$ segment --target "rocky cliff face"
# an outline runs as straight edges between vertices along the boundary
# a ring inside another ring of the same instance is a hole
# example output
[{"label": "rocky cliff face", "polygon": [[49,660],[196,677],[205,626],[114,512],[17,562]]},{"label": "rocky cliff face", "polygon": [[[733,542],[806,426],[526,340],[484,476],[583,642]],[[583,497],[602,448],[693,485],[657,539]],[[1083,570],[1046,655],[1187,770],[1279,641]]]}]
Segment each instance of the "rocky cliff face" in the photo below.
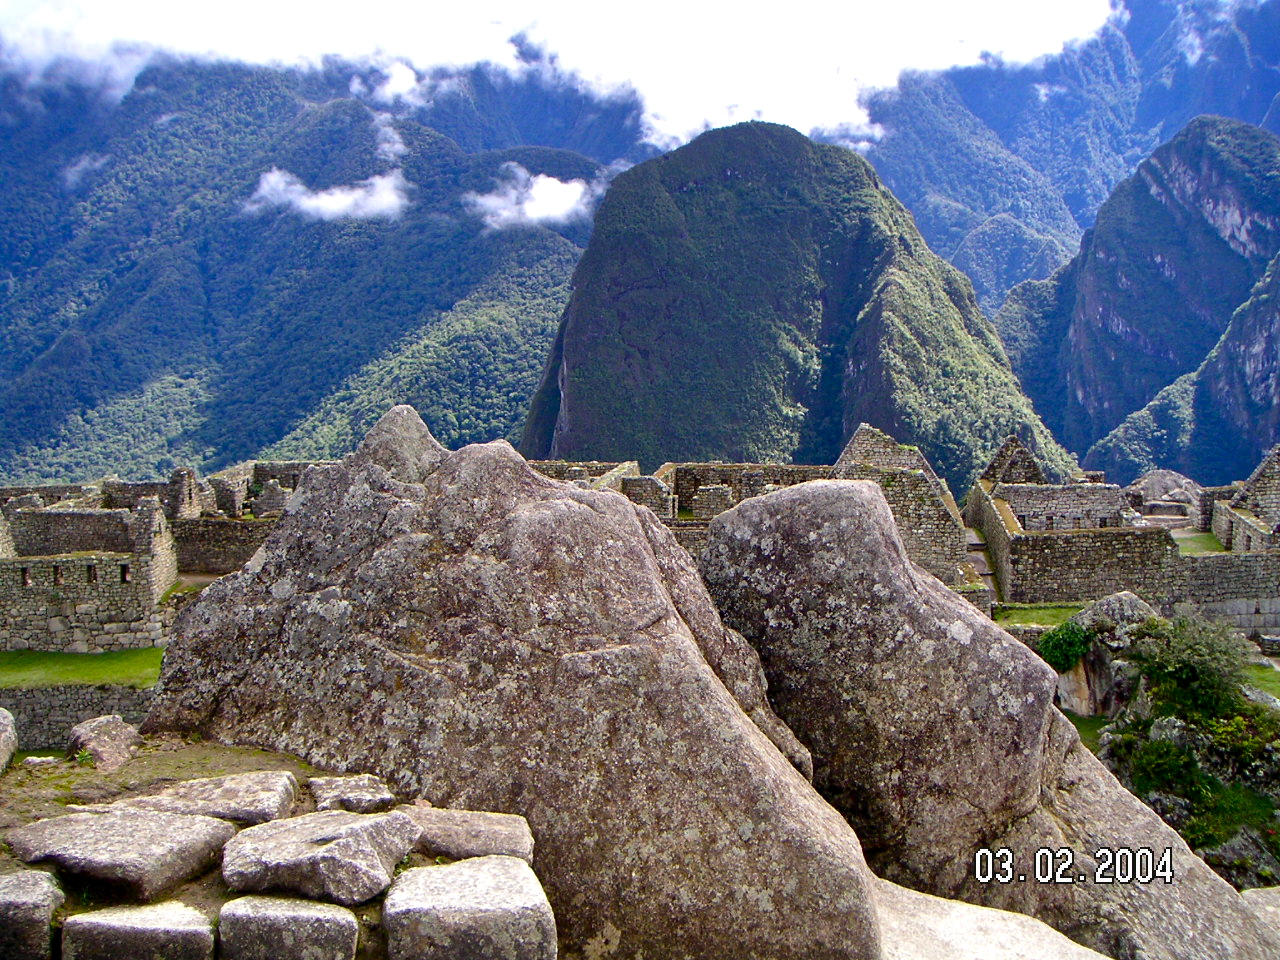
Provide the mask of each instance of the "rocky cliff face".
[{"label": "rocky cliff face", "polygon": [[1260,0],[1224,5],[1213,0],[1127,0],[1098,35],[1029,64],[1006,64],[993,57],[978,65],[931,74],[907,74],[894,89],[870,94],[865,105],[882,135],[866,144],[871,162],[914,214],[929,244],[972,277],[982,306],[993,315],[1012,286],[1027,278],[1045,278],[1068,259],[1112,189],[1133,172],[1140,160],[1199,114],[1217,114],[1280,130],[1280,112],[1274,104],[1280,92],[1280,6]]},{"label": "rocky cliff face", "polygon": [[[1066,446],[1083,452],[1180,376],[1195,370],[1222,336],[1233,311],[1242,304],[1280,246],[1280,139],[1246,123],[1202,116],[1142,164],[1134,176],[1120,184],[1100,210],[1096,226],[1085,237],[1078,257],[1048,282],[1024,284],[1013,291],[996,321],[1027,392]],[[1142,470],[1116,478],[1125,483]]]},{"label": "rocky cliff face", "polygon": [[634,168],[615,180],[597,215],[595,232],[574,278],[574,289],[526,426],[521,449],[528,455],[576,459],[636,457],[653,466],[667,459],[832,463],[857,423],[865,421],[919,447],[958,490],[1010,431],[1027,437],[1042,458],[1063,471],[1069,464],[1019,391],[993,330],[980,313],[965,279],[928,249],[905,210],[854,152],[812,142],[788,128],[752,123],[709,132],[682,149]]}]

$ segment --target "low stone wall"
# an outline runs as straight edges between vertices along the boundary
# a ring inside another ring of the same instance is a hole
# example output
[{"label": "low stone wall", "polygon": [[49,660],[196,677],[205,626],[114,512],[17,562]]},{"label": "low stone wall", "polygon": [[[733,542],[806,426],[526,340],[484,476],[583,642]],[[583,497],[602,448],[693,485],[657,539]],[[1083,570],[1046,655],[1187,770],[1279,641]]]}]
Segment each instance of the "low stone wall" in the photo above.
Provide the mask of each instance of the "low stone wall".
[{"label": "low stone wall", "polygon": [[673,534],[680,545],[697,561],[707,542],[709,521],[705,520],[681,520],[664,518],[663,522]]},{"label": "low stone wall", "polygon": [[69,730],[82,721],[109,714],[118,714],[128,723],[139,724],[149,708],[156,688],[138,689],[113,685],[67,685],[39,688],[0,688],[0,706],[14,714],[20,750],[44,750],[65,748]]},{"label": "low stone wall", "polygon": [[1114,527],[1121,524],[1121,512],[1128,506],[1125,494],[1118,486],[1098,483],[1084,483],[1061,486],[1049,485],[1000,483],[993,491],[993,497],[1004,499],[1026,531]]},{"label": "low stone wall", "polygon": [[52,509],[48,510],[19,510],[9,517],[11,536],[19,556],[43,556],[84,551],[123,553],[133,553],[136,548],[131,512],[127,509],[103,510],[81,510]]},{"label": "low stone wall", "polygon": [[1255,553],[1200,554],[1185,558],[1186,575],[1184,596],[1189,604],[1201,615],[1211,619],[1224,620],[1248,633],[1273,633],[1280,629],[1280,552]]},{"label": "low stone wall", "polygon": [[172,528],[177,555],[178,570],[184,573],[223,574],[239,570],[267,538],[276,521],[271,519],[242,520],[227,518],[201,518],[173,521]]},{"label": "low stone wall", "polygon": [[660,518],[670,518],[675,516],[675,500],[667,484],[653,476],[642,476],[638,477],[624,477],[621,481],[621,493],[635,503],[647,506]]},{"label": "low stone wall", "polygon": [[1002,584],[1007,602],[1036,603],[1096,599],[1124,590],[1131,591],[1155,606],[1165,608],[1182,595],[1183,563],[1171,534],[1163,528],[1150,527],[1044,533],[1027,533],[1013,538],[1010,548],[1011,581]]}]

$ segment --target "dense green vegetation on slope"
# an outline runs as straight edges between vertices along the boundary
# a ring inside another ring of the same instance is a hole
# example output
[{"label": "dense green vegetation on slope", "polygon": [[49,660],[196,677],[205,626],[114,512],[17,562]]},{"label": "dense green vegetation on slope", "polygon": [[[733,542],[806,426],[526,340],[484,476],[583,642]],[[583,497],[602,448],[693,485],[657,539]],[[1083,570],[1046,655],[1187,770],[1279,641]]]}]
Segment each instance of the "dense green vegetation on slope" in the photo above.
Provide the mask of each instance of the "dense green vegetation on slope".
[{"label": "dense green vegetation on slope", "polygon": [[992,328],[979,312],[967,280],[928,249],[906,211],[852,151],[815,143],[785,127],[752,123],[708,132],[687,146],[619,175],[598,211],[593,237],[574,275],[574,290],[523,437],[526,455],[609,459],[634,456],[650,467],[665,459],[832,463],[853,428],[863,420],[921,448],[948,481],[962,488],[1009,432],[1018,432],[1059,472],[1069,464],[1020,392]]},{"label": "dense green vegetation on slope", "polygon": [[[111,470],[138,477],[165,473],[176,460],[212,467],[249,456],[291,435],[316,455],[342,453],[349,437],[336,430],[328,447],[312,424],[339,391],[356,404],[348,416],[394,400],[444,412],[433,426],[446,444],[517,434],[567,293],[567,280],[589,230],[587,221],[488,230],[464,199],[510,182],[509,163],[565,180],[599,178],[600,164],[556,144],[582,145],[609,159],[639,150],[639,105],[634,96],[601,99],[537,70],[501,81],[482,67],[463,74],[426,108],[384,113],[349,93],[354,70],[337,63],[314,73],[163,61],[147,69],[118,106],[75,84],[28,87],[15,75],[0,75],[0,127],[10,146],[0,156],[0,479],[89,478]],[[316,218],[290,206],[327,189],[368,190],[381,177],[385,196],[400,190],[407,202],[398,216]],[[246,205],[273,168],[297,177],[277,184],[276,204]],[[423,122],[432,111],[481,152],[470,153]],[[360,377],[376,365],[392,378]]]},{"label": "dense green vegetation on slope", "polygon": [[1020,280],[1045,277],[1067,259],[1109,192],[1137,166],[1138,162],[1197,115],[1208,113],[1280,126],[1280,41],[1280,4],[1256,0],[1224,5],[1213,0],[1127,0],[1124,10],[1096,38],[1066,46],[1060,54],[1015,66],[992,58],[977,66],[904,76],[897,88],[871,94],[865,102],[871,121],[883,127],[883,138],[870,144],[868,155],[889,186],[910,207],[930,245],[972,276],[983,308],[993,315],[1008,289]]}]

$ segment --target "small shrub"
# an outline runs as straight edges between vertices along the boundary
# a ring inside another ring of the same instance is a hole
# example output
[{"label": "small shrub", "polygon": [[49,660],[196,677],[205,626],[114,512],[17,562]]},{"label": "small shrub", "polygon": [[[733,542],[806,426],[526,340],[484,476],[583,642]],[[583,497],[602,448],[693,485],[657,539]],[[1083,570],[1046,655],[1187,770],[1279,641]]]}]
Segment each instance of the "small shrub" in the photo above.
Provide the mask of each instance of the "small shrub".
[{"label": "small shrub", "polygon": [[77,765],[82,766],[94,766],[94,758],[88,749],[82,749],[77,752],[74,759]]},{"label": "small shrub", "polygon": [[1094,636],[1077,622],[1067,621],[1047,632],[1041,637],[1035,651],[1052,667],[1059,673],[1064,673],[1074,668],[1089,648]]}]

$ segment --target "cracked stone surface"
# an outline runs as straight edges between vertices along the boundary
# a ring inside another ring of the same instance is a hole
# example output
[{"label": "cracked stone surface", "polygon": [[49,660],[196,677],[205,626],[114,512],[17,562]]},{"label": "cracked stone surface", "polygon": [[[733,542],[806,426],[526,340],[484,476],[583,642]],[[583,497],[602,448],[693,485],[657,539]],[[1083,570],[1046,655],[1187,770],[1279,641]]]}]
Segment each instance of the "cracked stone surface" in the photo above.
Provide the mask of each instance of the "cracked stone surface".
[{"label": "cracked stone surface", "polygon": [[[1081,743],[1075,729],[1053,705],[1056,675],[1044,661],[907,558],[883,493],[873,482],[812,481],[743,502],[712,520],[701,562],[704,578],[727,623],[744,633],[761,654],[774,708],[813,752],[816,786],[854,825],[879,876],[912,888],[1032,915],[1103,954],[1162,960],[1233,960],[1274,957],[1274,943],[1234,890],[1193,854],[1177,834],[1124,788]],[[1171,850],[1174,884],[1094,883],[1094,853],[1100,848]],[[975,852],[1006,847],[1015,856],[1014,883],[979,883],[974,875]],[[1035,854],[1040,848],[1068,851],[1073,858],[1070,883],[1035,883]]]},{"label": "cracked stone surface", "polygon": [[52,876],[40,871],[23,870],[0,876],[0,956],[8,960],[51,960],[53,939],[51,925],[55,912],[66,899]]},{"label": "cracked stone surface", "polygon": [[225,882],[234,891],[282,890],[352,906],[370,899],[390,886],[393,869],[413,847],[420,831],[412,819],[400,812],[370,815],[330,810],[250,827],[239,834],[224,848],[222,870]]},{"label": "cracked stone surface", "polygon": [[399,808],[414,820],[422,832],[415,847],[415,851],[433,856],[442,855],[454,860],[491,855],[502,855],[516,857],[533,864],[534,838],[525,818],[514,815],[439,808],[419,805],[406,805]]},{"label": "cracked stone surface", "polygon": [[516,857],[491,856],[464,860],[449,865],[409,869],[396,880],[384,903],[383,922],[387,935],[389,960],[418,960],[424,958],[470,960],[557,960],[556,922],[544,892],[530,866]]},{"label": "cracked stone surface", "polygon": [[522,815],[537,839],[533,864],[552,904],[564,957],[607,956],[614,960],[719,960],[730,943],[738,960],[872,960],[881,954],[869,874],[855,833],[807,782],[808,752],[770,710],[758,657],[736,632],[725,628],[691,561],[652,512],[612,492],[588,490],[542,477],[505,442],[469,446],[442,456],[402,411],[374,428],[359,454],[340,464],[310,469],[271,536],[245,568],[210,585],[181,615],[145,729],[197,731],[207,737],[288,751],[328,770],[377,773],[400,794],[421,797],[438,806]]},{"label": "cracked stone surface", "polygon": [[356,914],[344,907],[291,898],[254,895],[239,898],[225,904],[221,909],[218,931],[220,960],[353,960],[356,953],[359,929]]},{"label": "cracked stone surface", "polygon": [[173,814],[154,811],[124,809],[101,813],[81,813],[46,819],[8,831],[5,838],[16,856],[25,862],[51,862],[62,872],[83,878],[117,884],[121,893],[133,900],[149,900],[212,867],[223,845],[237,832],[235,826],[226,821],[208,817]]}]

